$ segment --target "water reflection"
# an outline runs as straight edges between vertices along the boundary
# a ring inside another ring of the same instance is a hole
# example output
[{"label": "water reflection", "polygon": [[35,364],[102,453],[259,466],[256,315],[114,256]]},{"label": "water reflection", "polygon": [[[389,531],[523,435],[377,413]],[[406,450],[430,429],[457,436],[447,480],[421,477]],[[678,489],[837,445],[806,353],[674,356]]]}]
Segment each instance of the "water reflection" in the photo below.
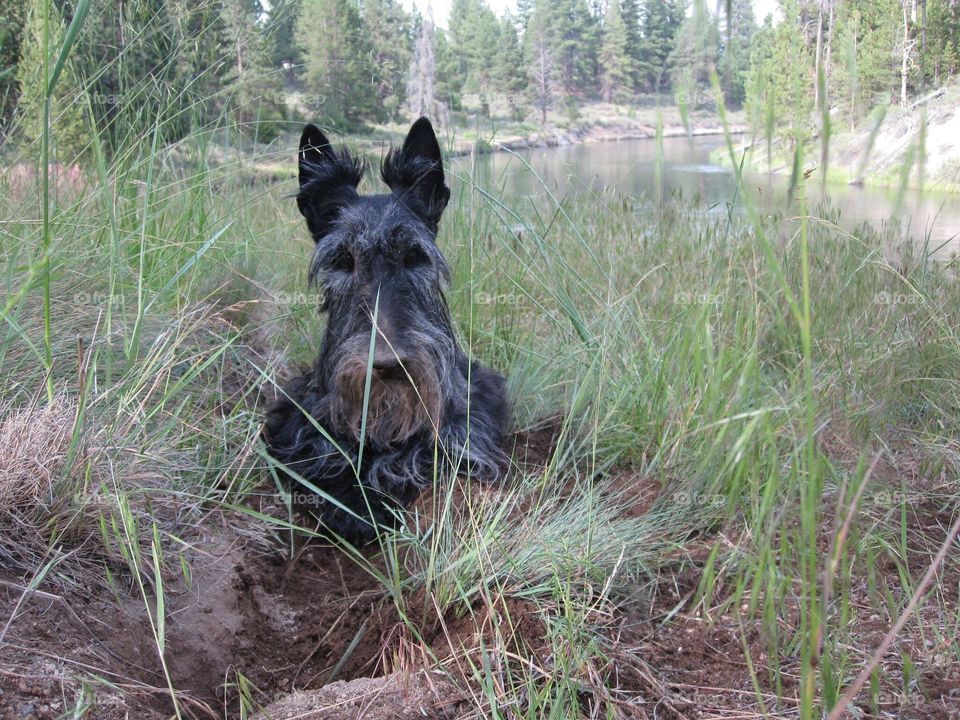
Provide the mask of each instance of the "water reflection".
[{"label": "water reflection", "polygon": [[[543,197],[548,189],[558,200],[590,190],[612,189],[635,196],[657,197],[657,159],[655,140],[633,140],[524,151],[454,159],[451,164],[452,175],[471,178],[510,202]],[[960,250],[960,196],[933,192],[907,191],[900,196],[897,190],[831,184],[821,193],[820,183],[812,180],[806,183],[808,212],[815,213],[817,204],[824,199],[840,213],[840,225],[853,233],[865,222],[877,228],[892,226],[901,237],[929,247],[939,258],[947,259]],[[694,138],[666,138],[663,142],[663,197],[677,193],[709,210],[726,212],[731,203],[735,212],[743,212],[744,198],[738,196],[732,169],[711,162],[711,152],[725,148],[721,137],[698,137]],[[762,211],[782,211],[787,205],[788,179],[781,175],[747,174],[746,181],[747,199]],[[800,205],[795,202],[792,212],[800,212]]]}]

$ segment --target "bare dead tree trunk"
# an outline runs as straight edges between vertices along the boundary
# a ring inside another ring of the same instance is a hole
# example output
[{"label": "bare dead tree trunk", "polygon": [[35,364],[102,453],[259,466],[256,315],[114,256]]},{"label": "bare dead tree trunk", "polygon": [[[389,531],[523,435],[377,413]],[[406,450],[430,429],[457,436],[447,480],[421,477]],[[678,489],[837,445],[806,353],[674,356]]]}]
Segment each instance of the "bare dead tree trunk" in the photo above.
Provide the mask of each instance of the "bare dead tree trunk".
[{"label": "bare dead tree trunk", "polygon": [[545,56],[546,54],[545,48],[541,45],[540,52],[540,72],[541,90],[540,94],[541,100],[542,120],[542,124],[546,124],[547,114],[547,89],[546,66]]},{"label": "bare dead tree trunk", "polygon": [[832,65],[832,54],[833,38],[834,22],[835,0],[829,0],[828,31],[826,43],[826,52],[825,73],[828,81],[831,75]]},{"label": "bare dead tree trunk", "polygon": [[[850,85],[850,105],[851,109],[850,116],[850,127],[852,133],[855,127],[856,111],[856,91],[858,83],[856,73],[854,73]],[[856,33],[854,33],[852,52],[852,58],[856,59],[856,54],[858,50],[858,45]]]},{"label": "bare dead tree trunk", "polygon": [[920,0],[921,18],[921,50],[925,55],[927,48],[927,0]]},{"label": "bare dead tree trunk", "polygon": [[903,12],[903,27],[901,71],[901,94],[900,103],[902,108],[906,108],[907,104],[907,78],[909,66],[909,51],[910,47],[909,38],[909,15],[908,6],[909,0],[901,0]]},{"label": "bare dead tree trunk", "polygon": [[818,110],[822,110],[825,98],[821,97],[819,77],[819,73],[823,70],[822,61],[823,63],[823,16],[822,7],[818,9],[816,40],[816,53],[815,58],[818,75],[815,85],[815,106]]},{"label": "bare dead tree trunk", "polygon": [[415,44],[413,57],[410,67],[410,74],[408,82],[408,95],[410,103],[410,108],[414,116],[430,114],[439,115],[436,105],[436,69],[433,45],[434,24],[431,17],[427,16],[423,20],[420,34]]},{"label": "bare dead tree trunk", "polygon": [[536,58],[533,74],[534,85],[536,96],[536,102],[541,112],[541,124],[545,125],[547,121],[547,112],[550,106],[552,90],[551,86],[552,60],[544,43],[541,39],[535,46]]}]

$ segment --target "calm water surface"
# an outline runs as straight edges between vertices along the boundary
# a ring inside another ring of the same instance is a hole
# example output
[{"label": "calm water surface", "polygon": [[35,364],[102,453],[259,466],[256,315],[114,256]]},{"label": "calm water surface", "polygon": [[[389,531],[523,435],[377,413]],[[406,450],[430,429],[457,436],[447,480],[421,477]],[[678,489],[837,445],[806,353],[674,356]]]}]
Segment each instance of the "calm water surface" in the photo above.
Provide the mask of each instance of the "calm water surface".
[{"label": "calm water surface", "polygon": [[[652,140],[627,140],[622,141],[523,151],[515,155],[500,153],[472,158],[457,158],[452,163],[453,174],[471,173],[481,185],[493,189],[498,196],[514,201],[541,197],[545,194],[544,183],[559,199],[592,190],[612,189],[634,196],[656,197],[656,143]],[[928,242],[929,249],[944,260],[960,250],[960,194],[906,192],[898,204],[897,190],[855,187],[838,184],[829,185],[821,196],[819,182],[809,181],[807,185],[808,212],[816,215],[824,194],[829,205],[839,211],[841,227],[853,232],[865,221],[878,228],[892,226],[902,238],[920,244]],[[738,196],[734,174],[729,168],[711,163],[711,153],[724,147],[722,137],[664,139],[663,197],[679,192],[689,201],[701,204],[705,212],[725,212],[731,203],[735,212],[744,212],[744,199]],[[788,178],[779,175],[747,174],[746,183],[750,202],[762,210],[782,210],[786,204]]]}]

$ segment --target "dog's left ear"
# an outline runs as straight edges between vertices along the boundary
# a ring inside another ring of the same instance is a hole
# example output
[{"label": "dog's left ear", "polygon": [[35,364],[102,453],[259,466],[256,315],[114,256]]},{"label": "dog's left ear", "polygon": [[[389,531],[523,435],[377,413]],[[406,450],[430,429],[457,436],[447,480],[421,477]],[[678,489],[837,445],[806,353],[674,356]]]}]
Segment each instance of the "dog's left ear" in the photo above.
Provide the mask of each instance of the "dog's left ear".
[{"label": "dog's left ear", "polygon": [[335,151],[324,133],[311,123],[303,129],[298,151],[299,182],[300,188],[297,198],[298,208],[305,218],[314,240],[318,243],[328,232],[343,208],[357,199],[356,189],[362,178],[364,164],[345,150]]},{"label": "dog's left ear", "polygon": [[436,231],[441,215],[449,200],[451,190],[445,185],[440,146],[430,121],[425,117],[421,117],[412,126],[401,148],[391,150],[384,159],[381,172],[383,180],[391,189],[396,197],[402,201],[428,223],[432,230]]}]

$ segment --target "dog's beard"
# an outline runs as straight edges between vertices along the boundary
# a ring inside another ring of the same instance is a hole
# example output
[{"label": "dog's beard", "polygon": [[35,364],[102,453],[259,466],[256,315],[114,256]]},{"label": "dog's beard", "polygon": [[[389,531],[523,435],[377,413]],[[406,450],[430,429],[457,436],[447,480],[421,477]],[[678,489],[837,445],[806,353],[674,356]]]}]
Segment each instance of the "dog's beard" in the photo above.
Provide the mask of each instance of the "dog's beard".
[{"label": "dog's beard", "polygon": [[339,430],[358,440],[365,431],[365,439],[375,444],[386,445],[407,440],[421,430],[428,429],[433,433],[439,425],[441,405],[440,380],[432,364],[420,358],[407,360],[396,378],[386,379],[377,378],[375,370],[370,382],[365,429],[363,423],[368,359],[366,355],[354,354],[340,359],[334,370],[334,388],[331,407],[332,418]]}]

